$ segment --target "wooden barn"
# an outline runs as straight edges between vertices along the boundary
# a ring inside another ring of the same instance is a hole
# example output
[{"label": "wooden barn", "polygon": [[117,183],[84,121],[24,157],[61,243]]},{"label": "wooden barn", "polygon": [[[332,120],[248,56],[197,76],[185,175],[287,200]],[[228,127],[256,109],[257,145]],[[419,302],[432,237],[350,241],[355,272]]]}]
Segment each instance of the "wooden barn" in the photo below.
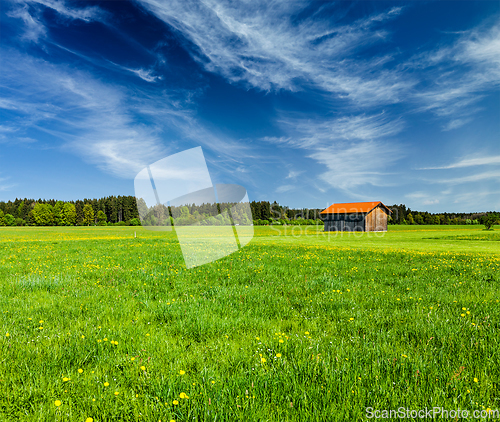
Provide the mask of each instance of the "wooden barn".
[{"label": "wooden barn", "polygon": [[375,231],[387,231],[387,217],[392,211],[380,201],[374,202],[344,203],[332,205],[320,213],[321,218],[324,222],[324,231],[364,231],[368,232]]}]

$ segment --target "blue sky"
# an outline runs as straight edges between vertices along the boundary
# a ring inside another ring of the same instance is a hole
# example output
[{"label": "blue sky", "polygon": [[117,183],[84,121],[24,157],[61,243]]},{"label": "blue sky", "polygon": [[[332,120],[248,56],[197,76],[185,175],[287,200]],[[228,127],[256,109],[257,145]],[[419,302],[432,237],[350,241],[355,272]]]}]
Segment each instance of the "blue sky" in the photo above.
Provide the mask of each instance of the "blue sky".
[{"label": "blue sky", "polygon": [[1,10],[0,67],[0,201],[24,197],[70,200],[115,195],[134,195],[133,179],[142,168],[166,156],[201,145],[214,183],[237,183],[246,187],[251,200],[274,200],[292,207],[327,207],[330,203],[380,200],[387,204],[404,203],[413,209],[436,212],[500,210],[500,9],[499,1],[386,2],[216,1],[191,2],[184,0],[96,1],[6,0]]}]

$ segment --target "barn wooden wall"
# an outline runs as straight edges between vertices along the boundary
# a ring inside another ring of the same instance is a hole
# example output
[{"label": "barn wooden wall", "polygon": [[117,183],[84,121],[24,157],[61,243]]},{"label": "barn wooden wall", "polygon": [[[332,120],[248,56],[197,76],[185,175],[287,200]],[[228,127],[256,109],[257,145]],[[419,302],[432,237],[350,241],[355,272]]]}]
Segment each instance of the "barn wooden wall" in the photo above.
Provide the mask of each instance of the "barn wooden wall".
[{"label": "barn wooden wall", "polygon": [[328,214],[324,222],[325,224],[324,231],[365,231],[365,214],[360,213],[354,214],[344,214]]},{"label": "barn wooden wall", "polygon": [[327,214],[324,221],[324,231],[387,231],[387,214],[382,208],[378,207],[368,214],[359,213],[355,214]]},{"label": "barn wooden wall", "polygon": [[324,231],[364,231],[364,221],[355,221],[333,220],[329,220],[331,221],[326,220],[325,223]]},{"label": "barn wooden wall", "polygon": [[366,216],[366,226],[365,231],[387,231],[387,215],[379,206],[371,212]]}]

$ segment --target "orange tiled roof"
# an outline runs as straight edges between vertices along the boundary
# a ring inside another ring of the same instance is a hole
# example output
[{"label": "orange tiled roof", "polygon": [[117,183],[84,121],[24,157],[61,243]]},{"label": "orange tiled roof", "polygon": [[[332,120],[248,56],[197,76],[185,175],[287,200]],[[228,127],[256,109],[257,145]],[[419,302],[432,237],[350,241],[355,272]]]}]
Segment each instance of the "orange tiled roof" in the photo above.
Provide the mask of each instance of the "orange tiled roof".
[{"label": "orange tiled roof", "polygon": [[321,214],[332,214],[345,213],[368,212],[370,211],[380,204],[390,212],[391,212],[389,208],[379,201],[372,202],[368,202],[346,203],[332,204],[331,206],[321,212]]}]

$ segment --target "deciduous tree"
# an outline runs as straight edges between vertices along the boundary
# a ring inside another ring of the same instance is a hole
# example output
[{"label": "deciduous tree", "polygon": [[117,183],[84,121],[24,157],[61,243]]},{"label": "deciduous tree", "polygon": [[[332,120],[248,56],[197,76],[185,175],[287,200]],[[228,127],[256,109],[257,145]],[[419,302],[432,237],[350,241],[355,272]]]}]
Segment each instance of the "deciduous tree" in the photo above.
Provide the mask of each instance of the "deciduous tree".
[{"label": "deciduous tree", "polygon": [[89,203],[88,203],[84,205],[83,210],[83,224],[88,226],[92,224],[92,225],[95,224],[94,219],[94,211],[91,204]]},{"label": "deciduous tree", "polygon": [[37,202],[33,209],[32,214],[35,225],[40,226],[49,226],[53,224],[54,220],[53,207],[49,204],[45,204]]},{"label": "deciduous tree", "polygon": [[105,226],[107,222],[106,220],[107,220],[106,214],[101,210],[99,210],[97,214],[97,219],[98,225],[103,226]]},{"label": "deciduous tree", "polygon": [[64,225],[67,226],[74,226],[76,223],[77,217],[76,208],[74,204],[70,203],[65,203],[63,207],[63,212],[62,210],[64,221]]}]

